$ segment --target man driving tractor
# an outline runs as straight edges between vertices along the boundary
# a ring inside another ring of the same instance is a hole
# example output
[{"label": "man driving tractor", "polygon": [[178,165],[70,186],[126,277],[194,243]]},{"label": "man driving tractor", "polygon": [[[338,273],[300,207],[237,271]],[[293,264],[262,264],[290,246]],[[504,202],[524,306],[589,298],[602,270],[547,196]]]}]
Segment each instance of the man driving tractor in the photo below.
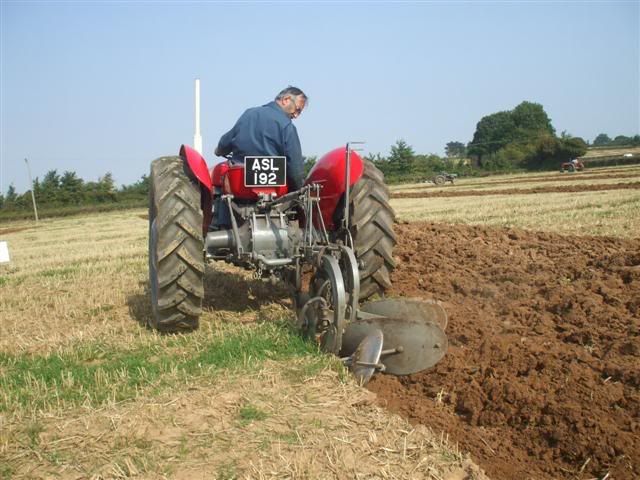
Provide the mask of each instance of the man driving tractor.
[{"label": "man driving tractor", "polygon": [[[296,127],[292,124],[292,119],[298,118],[306,106],[308,98],[302,90],[296,87],[288,86],[277,95],[274,100],[262,106],[250,108],[243,113],[237,121],[233,128],[222,136],[215,151],[216,156],[226,156],[231,154],[231,163],[242,164],[245,156],[286,156],[287,185],[290,191],[297,190],[303,186],[304,180],[304,163],[301,150],[301,146]],[[230,224],[229,213],[226,207],[221,201],[215,206],[216,218],[214,218],[214,227],[219,227]]]}]

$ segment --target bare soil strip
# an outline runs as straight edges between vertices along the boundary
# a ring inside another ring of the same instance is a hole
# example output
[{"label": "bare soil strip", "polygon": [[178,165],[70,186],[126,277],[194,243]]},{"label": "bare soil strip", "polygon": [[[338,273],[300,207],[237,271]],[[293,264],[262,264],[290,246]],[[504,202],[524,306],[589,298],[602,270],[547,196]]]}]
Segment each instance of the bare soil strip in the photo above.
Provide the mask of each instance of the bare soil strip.
[{"label": "bare soil strip", "polygon": [[578,192],[616,190],[636,189],[640,189],[640,182],[635,182],[631,183],[622,183],[602,185],[569,185],[554,187],[516,188],[512,189],[490,190],[438,191],[433,192],[429,191],[423,191],[403,193],[392,193],[390,198],[425,198],[448,197],[482,196],[495,195],[528,194],[553,193]]},{"label": "bare soil strip", "polygon": [[444,430],[495,479],[579,479],[604,478],[625,479],[640,478],[640,252],[640,238],[626,240],[608,237],[579,237],[501,228],[423,223],[397,225],[400,241],[396,255],[398,267],[393,276],[393,295],[442,300],[450,316],[448,331],[451,346],[443,361],[432,370],[405,377],[377,375],[368,387],[379,395],[379,403],[417,423]]},{"label": "bare soil strip", "polygon": [[0,229],[0,235],[5,235],[13,233],[15,233],[27,230],[34,228],[35,227],[12,227],[10,228]]},{"label": "bare soil strip", "polygon": [[609,179],[640,178],[640,173],[636,172],[631,174],[626,173],[620,174],[601,174],[597,173],[591,174],[580,173],[574,174],[558,174],[551,176],[538,176],[532,175],[525,178],[518,178],[492,181],[488,178],[486,183],[492,185],[490,186],[496,185],[520,183],[531,183],[535,181],[537,183],[547,182],[570,181],[602,180]]}]

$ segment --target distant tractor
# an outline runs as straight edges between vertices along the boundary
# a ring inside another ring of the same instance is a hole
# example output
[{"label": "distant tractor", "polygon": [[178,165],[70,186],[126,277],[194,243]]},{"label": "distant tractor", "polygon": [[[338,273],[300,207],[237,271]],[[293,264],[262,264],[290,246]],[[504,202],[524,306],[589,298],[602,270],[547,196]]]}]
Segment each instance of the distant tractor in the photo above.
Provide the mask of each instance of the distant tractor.
[{"label": "distant tractor", "polygon": [[452,185],[457,177],[457,174],[455,174],[444,172],[440,172],[433,177],[431,181],[437,185],[442,185],[446,183],[446,182],[450,182]]},{"label": "distant tractor", "polygon": [[584,164],[580,161],[576,159],[573,160],[568,162],[565,162],[561,164],[560,172],[562,173],[569,172],[571,173],[584,170]]}]

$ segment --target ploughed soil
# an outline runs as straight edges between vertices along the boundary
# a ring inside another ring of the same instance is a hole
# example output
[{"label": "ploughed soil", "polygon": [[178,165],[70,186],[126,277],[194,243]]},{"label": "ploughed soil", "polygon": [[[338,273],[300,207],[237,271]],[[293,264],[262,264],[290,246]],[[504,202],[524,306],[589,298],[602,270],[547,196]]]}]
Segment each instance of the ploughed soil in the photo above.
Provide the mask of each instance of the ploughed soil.
[{"label": "ploughed soil", "polygon": [[397,268],[392,275],[394,296],[433,298],[442,302],[449,315],[448,333],[449,349],[443,360],[431,370],[408,376],[375,375],[368,388],[377,393],[380,404],[410,419],[445,433],[473,458],[494,479],[595,479],[640,479],[640,238],[631,240],[599,237],[578,237],[511,229],[423,223],[396,224],[399,242],[396,251]]},{"label": "ploughed soil", "polygon": [[391,194],[391,198],[420,198],[443,197],[477,196],[498,195],[523,194],[558,193],[591,191],[601,191],[627,189],[640,189],[640,182],[633,182],[629,183],[621,183],[602,185],[585,184],[583,185],[568,185],[548,187],[518,188],[495,190],[464,190],[442,191],[430,191],[398,192]]},{"label": "ploughed soil", "polygon": [[501,181],[492,181],[488,176],[488,181],[492,186],[495,185],[519,183],[531,183],[532,181],[541,182],[574,181],[573,180],[577,181],[611,179],[638,178],[640,174],[639,172],[627,173],[617,173],[613,174],[601,173],[588,174],[583,172],[577,173],[559,173],[553,176],[529,175],[525,178],[521,178],[509,179]]}]

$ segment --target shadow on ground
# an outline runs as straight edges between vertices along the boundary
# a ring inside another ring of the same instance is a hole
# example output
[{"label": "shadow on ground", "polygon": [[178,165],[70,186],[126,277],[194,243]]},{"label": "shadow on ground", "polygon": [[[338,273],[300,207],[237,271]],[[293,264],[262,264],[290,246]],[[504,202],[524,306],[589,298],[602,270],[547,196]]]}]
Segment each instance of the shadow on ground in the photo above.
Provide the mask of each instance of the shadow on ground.
[{"label": "shadow on ground", "polygon": [[[242,274],[231,271],[218,269],[214,267],[207,267],[204,279],[204,286],[205,296],[203,302],[203,309],[211,311],[223,310],[241,313],[250,310],[258,310],[262,307],[271,304],[276,303],[288,308],[290,307],[290,295],[287,288],[281,284],[273,285],[267,281],[249,279]],[[140,292],[128,296],[126,300],[130,315],[139,325],[144,327],[148,326],[152,316],[151,301],[148,283],[140,281]]]},{"label": "shadow on ground", "polygon": [[152,316],[150,294],[147,282],[140,282],[140,285],[142,292],[134,294],[128,296],[126,300],[130,315],[140,326],[144,327],[148,326]]},{"label": "shadow on ground", "polygon": [[257,310],[266,305],[276,303],[289,307],[290,294],[285,286],[281,283],[274,285],[267,281],[247,278],[242,274],[231,271],[219,269],[214,266],[206,269],[204,282],[205,296],[202,308],[209,310],[224,310],[236,312],[243,312],[247,310]]}]

